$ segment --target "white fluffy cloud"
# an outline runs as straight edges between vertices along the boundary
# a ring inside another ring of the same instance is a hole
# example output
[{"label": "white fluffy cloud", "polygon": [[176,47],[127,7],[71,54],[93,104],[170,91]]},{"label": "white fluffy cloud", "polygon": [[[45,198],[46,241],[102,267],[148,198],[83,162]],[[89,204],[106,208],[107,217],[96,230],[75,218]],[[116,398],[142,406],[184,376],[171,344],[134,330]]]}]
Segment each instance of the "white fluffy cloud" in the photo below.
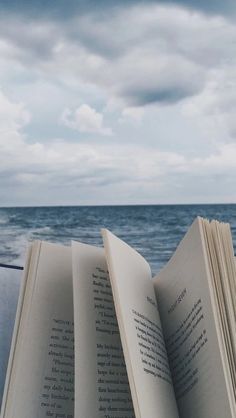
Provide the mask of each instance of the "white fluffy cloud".
[{"label": "white fluffy cloud", "polygon": [[198,123],[207,134],[209,140],[216,142],[227,142],[236,141],[236,120],[235,116],[236,110],[236,68],[229,66],[225,66],[223,69],[213,70],[209,73],[205,90],[191,100],[188,100],[183,104],[182,109],[183,113],[186,117],[193,118],[198,121]]},{"label": "white fluffy cloud", "polygon": [[140,123],[142,120],[144,113],[144,109],[140,107],[127,107],[123,109],[122,113],[122,117],[120,119],[121,124],[127,120],[131,120],[134,123]]},{"label": "white fluffy cloud", "polygon": [[[236,144],[221,144],[213,154],[203,158],[198,157],[186,158],[183,153],[161,151],[156,147],[146,148],[145,144],[121,145],[117,143],[109,143],[105,144],[71,143],[61,139],[56,140],[51,144],[44,144],[40,142],[32,141],[28,143],[26,137],[22,135],[20,124],[16,127],[23,104],[20,108],[2,95],[2,102],[8,103],[9,107],[8,118],[9,123],[8,128],[14,126],[14,129],[7,130],[1,134],[1,146],[0,163],[1,183],[0,198],[5,200],[8,193],[8,202],[14,204],[14,198],[24,198],[25,204],[32,202],[41,204],[62,203],[60,193],[63,189],[63,197],[73,199],[73,203],[94,203],[94,197],[97,203],[136,203],[141,201],[154,202],[173,202],[181,192],[181,201],[193,201],[197,190],[202,187],[202,197],[205,186],[212,188],[208,192],[208,199],[214,200],[219,190],[219,181],[213,185],[211,180],[220,175],[224,193],[230,195],[230,191],[227,187],[229,172],[233,180],[236,174]],[[24,109],[22,123],[25,123],[25,116]],[[13,193],[9,194],[9,186]]]},{"label": "white fluffy cloud", "polygon": [[104,126],[104,119],[103,114],[98,112],[87,104],[83,104],[73,111],[67,108],[63,112],[61,117],[61,121],[68,127],[72,129],[78,130],[80,132],[85,133],[89,133],[101,135],[112,135],[112,130],[109,128]]},{"label": "white fluffy cloud", "polygon": [[[24,126],[29,123],[30,119],[30,115],[29,111],[27,111],[22,103],[14,103],[8,99],[0,89],[0,131],[1,135],[10,131],[16,131]],[[0,137],[1,142],[1,136]]]}]

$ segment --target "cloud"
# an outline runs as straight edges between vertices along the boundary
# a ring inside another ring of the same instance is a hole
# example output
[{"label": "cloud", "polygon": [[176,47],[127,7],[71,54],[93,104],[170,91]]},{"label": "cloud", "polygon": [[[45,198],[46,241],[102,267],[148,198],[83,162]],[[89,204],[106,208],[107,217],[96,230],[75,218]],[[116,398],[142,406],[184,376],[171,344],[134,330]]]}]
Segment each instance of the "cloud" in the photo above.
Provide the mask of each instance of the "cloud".
[{"label": "cloud", "polygon": [[[235,177],[235,167],[236,149],[234,145],[221,148],[218,153],[204,159],[199,158],[189,159],[178,153],[162,152],[155,149],[147,149],[143,146],[133,146],[105,145],[101,146],[97,144],[94,146],[78,144],[71,144],[59,139],[52,148],[41,144],[22,144],[24,153],[19,158],[18,149],[12,150],[8,163],[4,168],[1,164],[1,170],[5,176],[1,175],[1,195],[10,186],[25,197],[25,203],[34,202],[40,197],[39,204],[52,204],[59,203],[64,204],[73,203],[78,204],[82,202],[92,204],[115,203],[123,203],[142,202],[174,202],[177,197],[179,202],[194,201],[195,190],[202,188],[201,192],[203,197],[206,189],[211,184],[207,197],[208,201],[213,200],[212,196],[223,196],[227,189],[228,175],[230,170],[232,178]],[[212,184],[214,178],[219,180]],[[234,200],[232,193],[230,198]],[[37,187],[37,194],[34,193]]]},{"label": "cloud", "polygon": [[[219,180],[213,184],[216,178],[228,185],[235,179],[236,172],[233,163],[236,157],[235,145],[235,63],[236,28],[229,19],[218,15],[206,15],[193,9],[194,2],[184,9],[185,0],[178,2],[136,2],[120,3],[119,7],[99,7],[89,8],[93,3],[88,1],[79,14],[76,4],[72,2],[75,13],[68,13],[64,20],[60,19],[60,1],[58,14],[45,2],[44,14],[3,13],[0,18],[0,76],[4,90],[9,96],[0,93],[0,125],[2,130],[0,140],[1,196],[14,196],[18,196],[19,201],[33,203],[30,199],[39,199],[38,203],[66,203],[79,196],[77,202],[97,203],[108,202],[119,203],[120,197],[124,202],[139,201],[193,201],[198,190],[207,188],[205,199],[217,196]],[[88,134],[93,135],[93,143],[87,142]],[[106,135],[112,135],[112,141],[107,141]],[[221,194],[222,200],[225,192],[222,186]],[[9,185],[14,192],[9,195]],[[37,185],[38,197],[34,194]],[[32,9],[37,6],[32,2]],[[227,196],[231,193],[228,187]]]},{"label": "cloud", "polygon": [[236,10],[235,1],[233,0],[226,0],[223,2],[220,0],[207,0],[209,1],[201,0],[163,0],[161,4],[171,4],[180,5],[184,7],[186,7],[190,9],[200,11],[208,14],[219,15],[223,14],[221,15],[231,16],[235,14]]},{"label": "cloud", "polygon": [[65,109],[61,117],[61,121],[68,127],[83,133],[89,133],[103,135],[112,135],[112,130],[104,126],[103,114],[98,112],[87,104],[82,104],[73,112],[69,109]]},{"label": "cloud", "polygon": [[162,151],[155,146],[147,148],[144,144],[126,144],[122,145],[118,143],[94,144],[69,142],[64,139],[55,139],[53,143],[44,144],[39,141],[27,141],[27,137],[23,135],[22,128],[25,123],[25,117],[19,116],[23,107],[19,107],[2,95],[2,103],[8,103],[9,108],[8,117],[8,128],[1,135],[0,171],[1,175],[1,187],[0,196],[6,204],[15,203],[12,199],[18,197],[18,204],[23,198],[24,204],[48,204],[85,203],[96,204],[109,203],[160,202],[173,202],[179,195],[179,201],[194,201],[195,192],[201,191],[203,197],[206,186],[208,189],[207,200],[214,200],[219,192],[219,187],[222,187],[221,196],[230,196],[230,192],[236,173],[235,161],[236,157],[236,143],[220,144],[212,154],[205,157],[197,155],[187,158],[183,153]]},{"label": "cloud", "polygon": [[0,9],[3,12],[8,12],[31,16],[39,16],[48,17],[59,20],[69,19],[76,14],[84,14],[94,12],[103,14],[114,9],[117,11],[117,9],[133,5],[133,4],[148,5],[156,4],[173,5],[180,5],[187,8],[200,11],[211,14],[221,14],[231,16],[235,13],[235,0],[207,0],[164,0],[160,1],[156,0],[118,0],[100,0],[99,2],[96,0],[70,0],[69,6],[67,0],[62,0],[55,2],[48,0],[30,0],[32,1],[25,0],[21,1],[20,8],[18,0],[10,0],[12,1],[3,0],[0,5]]},{"label": "cloud", "polygon": [[123,76],[122,80],[118,80],[114,89],[118,97],[122,97],[125,103],[132,106],[144,106],[150,104],[157,104],[164,105],[178,102],[184,98],[196,94],[203,88],[204,80],[204,75],[201,69],[184,59],[180,59],[178,56],[170,55],[168,57],[160,55],[156,56],[147,56],[140,61],[140,50],[137,54],[131,52],[129,56],[125,58],[119,67]]},{"label": "cloud", "polygon": [[139,107],[125,107],[122,112],[122,116],[119,120],[120,123],[122,123],[129,120],[136,124],[137,123],[141,123],[142,119],[144,115],[144,109]]},{"label": "cloud", "polygon": [[222,174],[222,175],[231,173],[235,175],[236,173],[236,167],[235,163],[236,155],[236,143],[229,143],[227,144],[222,144],[218,146],[218,152],[211,155],[203,159],[195,159],[194,163],[197,167],[202,169],[206,174],[206,172],[216,174]]},{"label": "cloud", "polygon": [[[21,62],[24,65],[28,65],[29,62],[36,64],[38,61],[45,62],[53,58],[53,47],[56,43],[60,34],[59,26],[52,21],[48,20],[33,19],[33,20],[13,15],[3,16],[1,18],[0,34],[1,42],[0,46],[4,47],[3,52],[8,59],[14,59]],[[20,29],[17,35],[16,33],[16,29]]]},{"label": "cloud", "polygon": [[210,141],[219,142],[218,143],[236,141],[236,122],[235,118],[236,108],[236,84],[235,79],[236,71],[234,66],[226,66],[223,68],[212,70],[209,74],[205,89],[201,93],[191,100],[186,100],[182,107],[183,114],[189,118],[194,118],[207,134]]},{"label": "cloud", "polygon": [[102,14],[92,12],[74,16],[61,24],[54,20],[37,18],[26,23],[26,19],[20,18],[16,20],[14,16],[2,17],[0,27],[0,35],[2,39],[2,55],[12,66],[16,63],[26,70],[30,67],[32,76],[67,85],[85,85],[99,89],[106,101],[117,101],[121,107],[140,107],[152,104],[167,105],[178,103],[186,98],[191,98],[201,93],[205,87],[210,70],[224,67],[231,60],[233,66],[234,46],[236,39],[236,27],[221,16],[209,17],[173,5],[165,6],[146,3],[117,9],[115,14],[110,9]]},{"label": "cloud", "polygon": [[13,103],[5,96],[0,89],[0,135],[4,134],[7,132],[14,132],[21,128],[29,123],[31,117],[29,112],[24,107],[23,103]]}]

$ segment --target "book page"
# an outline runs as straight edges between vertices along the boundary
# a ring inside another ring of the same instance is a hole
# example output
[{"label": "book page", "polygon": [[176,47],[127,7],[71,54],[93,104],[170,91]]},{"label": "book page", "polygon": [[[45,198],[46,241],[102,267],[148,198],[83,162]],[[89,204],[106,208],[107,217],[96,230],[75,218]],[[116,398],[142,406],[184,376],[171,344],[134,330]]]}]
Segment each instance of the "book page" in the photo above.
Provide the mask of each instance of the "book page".
[{"label": "book page", "polygon": [[212,288],[200,220],[198,218],[192,226],[182,241],[166,267],[160,272],[155,281],[156,292],[171,369],[180,416],[182,418],[213,418],[217,417],[232,418],[236,416],[227,389],[225,372],[222,360],[222,348],[218,336],[219,331],[216,319],[216,307],[214,303],[214,293]]},{"label": "book page", "polygon": [[73,266],[74,308],[75,338],[75,417],[80,418],[134,418],[134,414],[127,375],[114,306],[107,266],[103,249],[79,243],[72,242]]},{"label": "book page", "polygon": [[114,299],[130,385],[134,406],[136,418],[177,418],[178,414],[163,337],[161,324],[152,281],[150,268],[146,261],[135,251],[108,231],[103,229],[103,235]]},{"label": "book page", "polygon": [[[214,271],[214,280],[217,296],[219,308],[219,313],[221,318],[223,338],[227,352],[228,361],[230,364],[231,373],[234,384],[234,393],[236,398],[236,339],[235,328],[236,308],[235,304],[236,296],[236,271],[234,261],[234,256],[232,239],[229,224],[220,223],[216,221],[212,221],[210,225],[205,223],[205,230],[210,232],[207,234],[209,246],[213,247],[216,258],[212,264],[212,267],[218,267],[213,269]],[[209,234],[212,237],[209,243]]]},{"label": "book page", "polygon": [[6,373],[9,355],[10,351],[11,341],[14,325],[16,313],[17,303],[19,294],[21,279],[23,273],[21,269],[0,266],[0,410]]},{"label": "book page", "polygon": [[8,372],[8,383],[5,389],[5,400],[1,418],[44,418],[48,417],[57,418],[73,418],[73,401],[74,395],[73,376],[74,372],[73,309],[72,279],[71,262],[71,249],[59,245],[37,242],[33,246],[26,274],[21,306],[19,312],[19,322],[14,332],[14,339],[15,343],[11,351],[11,362]]}]

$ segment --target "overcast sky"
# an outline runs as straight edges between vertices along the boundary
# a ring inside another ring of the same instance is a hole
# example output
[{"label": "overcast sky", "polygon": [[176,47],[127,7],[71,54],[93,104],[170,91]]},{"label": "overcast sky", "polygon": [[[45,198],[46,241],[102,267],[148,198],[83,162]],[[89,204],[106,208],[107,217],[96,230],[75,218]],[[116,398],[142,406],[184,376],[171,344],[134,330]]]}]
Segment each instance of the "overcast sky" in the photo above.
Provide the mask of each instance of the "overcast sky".
[{"label": "overcast sky", "polygon": [[4,0],[0,4],[0,206],[37,205],[178,203],[199,203],[236,202],[236,0],[134,1],[90,0],[26,0],[18,1]]}]

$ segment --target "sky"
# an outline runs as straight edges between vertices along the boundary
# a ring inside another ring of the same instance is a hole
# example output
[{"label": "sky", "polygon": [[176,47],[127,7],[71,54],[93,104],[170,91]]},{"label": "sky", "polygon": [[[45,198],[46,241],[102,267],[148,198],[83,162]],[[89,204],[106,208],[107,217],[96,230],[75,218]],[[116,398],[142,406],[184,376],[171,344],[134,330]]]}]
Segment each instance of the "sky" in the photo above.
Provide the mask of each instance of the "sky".
[{"label": "sky", "polygon": [[179,0],[174,1],[98,0],[1,0],[0,5],[0,206],[143,204],[188,203],[236,203],[236,0]]}]

